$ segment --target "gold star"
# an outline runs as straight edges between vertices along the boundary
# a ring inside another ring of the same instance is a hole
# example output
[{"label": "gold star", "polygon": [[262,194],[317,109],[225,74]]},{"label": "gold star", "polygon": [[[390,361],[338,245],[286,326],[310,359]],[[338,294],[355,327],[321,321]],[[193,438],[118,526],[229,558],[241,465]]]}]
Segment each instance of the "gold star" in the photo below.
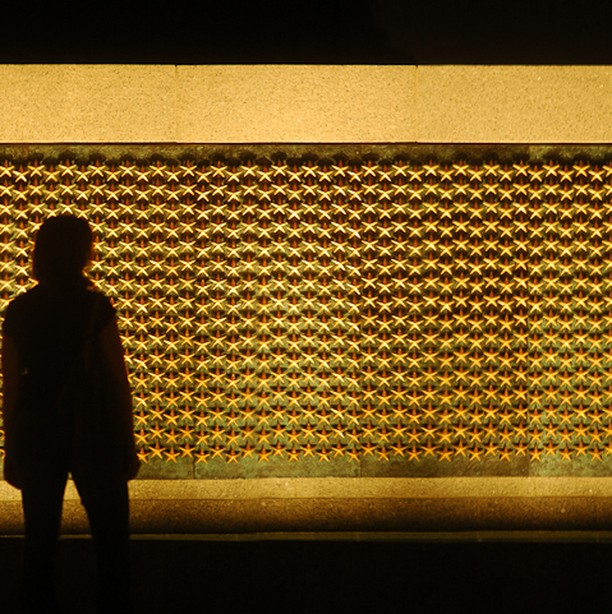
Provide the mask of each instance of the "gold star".
[{"label": "gold star", "polygon": [[237,463],[241,456],[241,454],[238,450],[231,448],[226,452],[226,457],[228,461],[228,463],[232,463],[233,462]]},{"label": "gold star", "polygon": [[139,432],[135,432],[134,437],[135,435],[135,441],[137,446],[142,446],[147,445],[148,441],[147,442],[148,438],[147,435],[144,430],[141,429]]},{"label": "gold star", "polygon": [[179,448],[181,452],[181,456],[184,457],[193,457],[193,452],[194,448],[191,444],[187,443],[186,443],[179,447]]},{"label": "gold star", "polygon": [[290,462],[296,462],[300,460],[301,452],[301,451],[298,447],[294,447],[294,448],[287,450],[288,457]]},{"label": "gold star", "polygon": [[284,446],[281,442],[277,442],[277,443],[271,446],[273,454],[273,456],[283,456],[285,452],[286,451]]},{"label": "gold star", "polygon": [[305,457],[307,456],[314,457],[315,452],[317,447],[310,443],[306,443],[306,444],[302,446],[302,450]]},{"label": "gold star", "polygon": [[413,444],[407,452],[407,457],[409,461],[419,460],[419,458],[421,454],[420,450]]},{"label": "gold star", "polygon": [[477,446],[475,444],[473,447],[469,449],[468,453],[469,453],[470,460],[481,460],[481,457],[484,451]]},{"label": "gold star", "polygon": [[530,460],[535,461],[540,461],[541,459],[542,454],[543,450],[542,449],[537,447],[538,446],[534,446],[530,451]]},{"label": "gold star", "polygon": [[178,440],[178,434],[175,433],[173,429],[172,429],[170,433],[165,433],[165,437],[167,441],[171,444],[177,444]]},{"label": "gold star", "polygon": [[202,463],[207,462],[210,456],[210,455],[207,451],[203,450],[199,450],[195,452],[196,465],[198,463]]},{"label": "gold star", "polygon": [[211,450],[212,454],[212,458],[223,458],[223,453],[225,452],[225,448],[221,446],[218,443],[213,446]]},{"label": "gold star", "polygon": [[243,457],[246,458],[251,457],[254,455],[255,451],[255,447],[254,447],[248,442],[247,442],[244,447],[241,448],[241,452]]},{"label": "gold star", "polygon": [[517,456],[524,456],[528,453],[528,448],[526,443],[522,441],[520,441],[514,444],[514,450]]},{"label": "gold star", "polygon": [[372,455],[373,456],[376,449],[376,445],[370,442],[365,442],[367,443],[362,444],[361,448],[363,452],[364,457]]},{"label": "gold star", "polygon": [[331,450],[333,450],[334,454],[334,458],[339,456],[343,456],[345,452],[346,447],[347,446],[339,442],[338,442],[331,446]]},{"label": "gold star", "polygon": [[437,448],[431,441],[427,441],[421,448],[425,456],[430,456],[434,457],[436,456]]},{"label": "gold star", "polygon": [[586,455],[588,451],[588,447],[583,441],[579,441],[574,447],[577,456],[581,456]]},{"label": "gold star", "polygon": [[451,460],[453,453],[452,448],[450,448],[446,446],[445,445],[443,449],[439,451],[439,459],[442,461],[451,461]]},{"label": "gold star", "polygon": [[329,450],[325,448],[321,448],[317,454],[320,462],[326,461],[328,462],[330,461],[329,454],[330,456],[330,452]]},{"label": "gold star", "polygon": [[163,454],[165,450],[160,446],[159,442],[156,442],[155,446],[151,446],[149,449],[150,455],[151,453],[151,458],[157,457],[158,458],[163,459]]},{"label": "gold star", "polygon": [[545,452],[547,456],[555,455],[557,452],[557,446],[552,439],[549,439],[545,445],[544,443],[543,449]]},{"label": "gold star", "polygon": [[178,458],[180,455],[178,451],[177,452],[174,448],[170,448],[172,449],[166,451],[165,454],[166,460],[170,461],[171,462],[176,463]]},{"label": "gold star", "polygon": [[494,456],[496,455],[498,451],[498,447],[497,446],[493,441],[490,441],[490,442],[484,445],[484,447],[486,450],[486,456],[490,456],[488,455]]},{"label": "gold star", "polygon": [[454,449],[454,455],[456,456],[460,456],[465,457],[468,450],[468,447],[465,441],[461,440],[455,444]]},{"label": "gold star", "polygon": [[379,460],[383,460],[388,461],[389,459],[389,452],[385,446],[382,446],[384,447],[378,449],[378,456]]},{"label": "gold star", "polygon": [[270,456],[272,452],[264,447],[263,447],[257,452],[258,456],[258,460],[260,461],[264,461],[269,462],[270,458]]}]

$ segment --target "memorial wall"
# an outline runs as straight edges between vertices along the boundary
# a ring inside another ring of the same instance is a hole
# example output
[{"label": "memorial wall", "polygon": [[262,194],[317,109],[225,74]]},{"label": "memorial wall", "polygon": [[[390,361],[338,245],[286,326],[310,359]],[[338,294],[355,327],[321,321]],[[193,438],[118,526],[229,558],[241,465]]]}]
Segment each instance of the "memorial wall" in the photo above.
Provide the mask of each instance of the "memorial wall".
[{"label": "memorial wall", "polygon": [[[250,488],[252,501],[276,479],[286,499],[308,500],[314,509],[295,526],[339,528],[316,520],[314,482],[333,501],[376,499],[384,504],[384,521],[366,523],[368,530],[418,527],[424,490],[459,484],[464,507],[447,526],[475,512],[478,497],[507,496],[533,498],[540,486],[561,506],[568,487],[576,507],[575,527],[586,528],[595,520],[585,512],[576,479],[587,479],[598,500],[596,527],[606,529],[612,454],[612,148],[591,130],[599,120],[588,115],[591,140],[523,138],[529,132],[495,142],[427,142],[425,137],[392,139],[374,140],[380,109],[374,109],[359,130],[361,138],[332,139],[324,121],[321,138],[300,144],[289,127],[286,139],[243,139],[219,137],[181,142],[114,142],[110,139],[5,139],[0,148],[0,309],[32,284],[29,265],[33,235],[47,216],[68,212],[87,217],[96,233],[96,256],[89,274],[117,307],[133,392],[136,439],[142,469],[135,487],[169,500],[207,501],[207,483],[226,484],[235,500]],[[482,527],[514,526],[518,521],[512,508],[498,508]],[[491,131],[512,132],[507,110],[490,123]],[[365,519],[345,510],[337,516],[355,528],[363,528]],[[196,506],[188,512],[190,528],[209,513]],[[390,510],[411,507],[396,523],[389,521]],[[390,67],[392,78],[386,92],[393,99],[398,67]],[[162,489],[180,485],[180,496],[158,495]],[[610,73],[600,72],[600,82],[610,90]],[[552,515],[542,526],[561,526]],[[547,123],[540,134],[554,134]]]},{"label": "memorial wall", "polygon": [[285,148],[175,148],[143,158],[136,146],[128,154],[85,147],[59,154],[57,146],[28,147],[27,155],[6,148],[0,165],[2,305],[30,285],[31,239],[46,216],[67,212],[87,217],[96,233],[97,257],[89,274],[117,306],[133,391],[137,445],[145,477],[374,476],[605,474],[610,469],[612,422],[612,157],[606,148],[466,148],[379,146],[308,146]]}]

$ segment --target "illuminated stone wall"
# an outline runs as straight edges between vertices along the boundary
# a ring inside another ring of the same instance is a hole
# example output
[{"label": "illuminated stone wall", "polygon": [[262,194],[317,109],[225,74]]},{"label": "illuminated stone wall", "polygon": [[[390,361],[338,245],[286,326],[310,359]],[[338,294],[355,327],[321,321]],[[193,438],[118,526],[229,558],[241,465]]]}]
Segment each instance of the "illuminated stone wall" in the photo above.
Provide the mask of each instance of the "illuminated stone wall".
[{"label": "illuminated stone wall", "polygon": [[214,147],[88,146],[59,148],[51,146],[5,147],[0,152],[1,305],[29,286],[30,241],[42,221],[52,213],[77,212],[88,218],[98,238],[98,257],[91,274],[117,306],[134,394],[136,434],[145,477],[533,475],[607,475],[612,467],[612,155],[609,148],[579,147],[287,146]]}]

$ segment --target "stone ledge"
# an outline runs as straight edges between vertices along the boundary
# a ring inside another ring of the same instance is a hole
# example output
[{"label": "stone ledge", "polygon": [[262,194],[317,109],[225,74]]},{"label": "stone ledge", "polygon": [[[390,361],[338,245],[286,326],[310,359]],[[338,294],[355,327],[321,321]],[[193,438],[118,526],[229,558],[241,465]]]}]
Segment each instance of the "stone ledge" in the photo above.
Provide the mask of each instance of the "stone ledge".
[{"label": "stone ledge", "polygon": [[126,65],[0,65],[0,106],[0,143],[262,143],[355,143],[372,142],[467,143],[612,143],[612,66],[345,66],[289,65],[150,66]]},{"label": "stone ledge", "polygon": [[[522,478],[344,479],[328,478],[294,479],[271,478],[254,480],[136,480],[130,484],[133,533],[156,534],[164,533],[197,534],[283,532],[415,532],[488,531],[612,531],[612,478]],[[19,492],[2,482],[0,486],[0,534],[21,534],[23,530]],[[69,484],[65,500],[63,524],[65,534],[87,533],[87,522],[73,485]]]}]

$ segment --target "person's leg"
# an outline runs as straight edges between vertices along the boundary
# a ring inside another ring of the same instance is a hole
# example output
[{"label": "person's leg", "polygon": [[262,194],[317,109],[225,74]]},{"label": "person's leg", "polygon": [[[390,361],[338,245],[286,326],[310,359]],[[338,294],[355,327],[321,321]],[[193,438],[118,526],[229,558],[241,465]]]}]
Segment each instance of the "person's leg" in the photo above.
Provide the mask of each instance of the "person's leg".
[{"label": "person's leg", "polygon": [[75,475],[75,483],[89,519],[97,559],[97,605],[100,614],[124,614],[132,611],[130,592],[129,550],[129,508],[127,483],[123,481],[94,483],[89,480],[78,479]]},{"label": "person's leg", "polygon": [[23,568],[23,597],[24,609],[28,614],[53,613],[60,612],[55,588],[54,567],[61,525],[62,504],[67,475],[59,471],[56,475],[50,474],[26,481],[22,488],[22,498],[25,528],[25,542]]}]

